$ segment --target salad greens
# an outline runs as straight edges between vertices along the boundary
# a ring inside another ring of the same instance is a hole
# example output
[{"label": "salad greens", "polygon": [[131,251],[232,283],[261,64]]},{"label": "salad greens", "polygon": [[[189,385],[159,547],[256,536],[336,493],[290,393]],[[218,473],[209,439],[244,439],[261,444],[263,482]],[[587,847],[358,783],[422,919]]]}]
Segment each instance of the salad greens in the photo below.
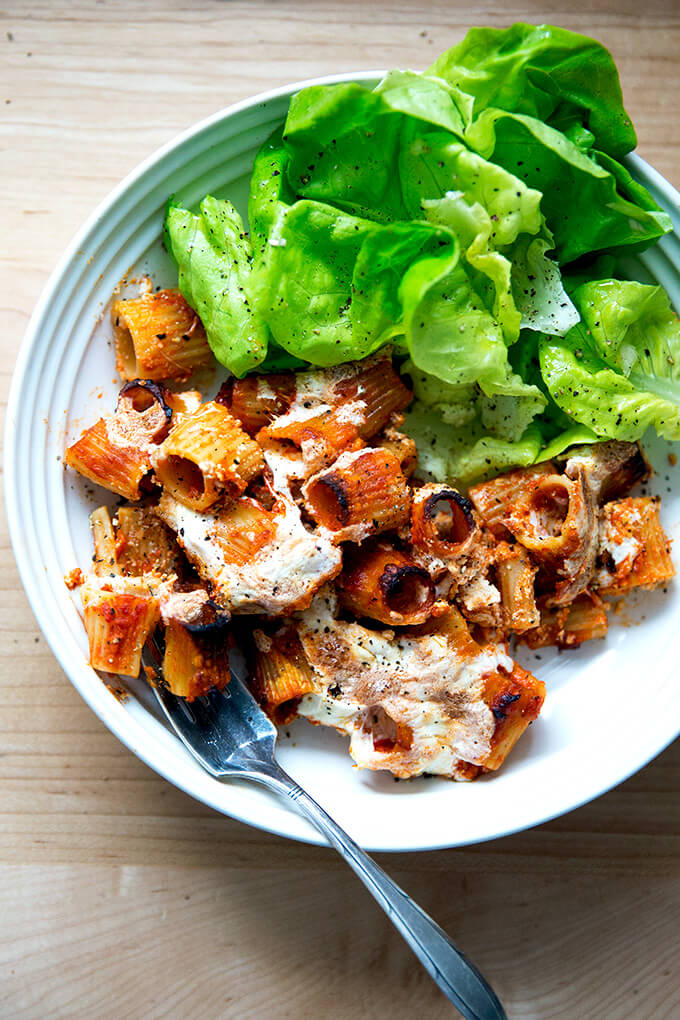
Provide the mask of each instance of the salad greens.
[{"label": "salad greens", "polygon": [[591,134],[598,148],[618,158],[635,148],[637,141],[633,126],[624,108],[617,70],[611,55],[601,44],[589,38],[558,27],[544,25],[536,26],[518,23],[507,29],[472,28],[461,43],[446,52],[435,61],[429,70],[476,99],[477,109],[492,107],[537,118],[569,135],[578,127]]},{"label": "salad greens", "polygon": [[475,120],[467,132],[468,143],[487,158],[517,173],[530,186],[542,191],[541,208],[554,234],[556,259],[561,263],[568,263],[584,255],[606,249],[620,252],[640,250],[657,240],[668,228],[669,219],[642,186],[635,183],[625,169],[608,156],[593,150],[589,154],[559,131],[533,118],[486,108]]},{"label": "salad greens", "polygon": [[598,435],[624,440],[638,440],[650,424],[664,439],[680,440],[680,322],[671,307],[663,288],[629,281],[605,280],[580,285],[573,294],[581,315],[581,321],[563,338],[544,336],[539,343],[541,370],[550,394],[557,404],[575,420],[589,427]]},{"label": "salad greens", "polygon": [[187,301],[197,312],[203,323],[209,343],[218,361],[228,366],[238,376],[263,361],[267,351],[269,332],[263,320],[249,304],[244,285],[250,270],[250,246],[241,218],[231,203],[208,196],[202,201],[198,216],[171,203],[166,211],[165,232],[166,246],[178,264],[180,290]]},{"label": "salad greens", "polygon": [[610,53],[596,41],[560,28],[517,24],[507,29],[476,28],[424,72],[392,71],[373,89],[350,83],[307,87],[292,98],[286,121],[262,147],[254,162],[248,209],[250,239],[232,204],[207,196],[196,215],[170,202],[165,223],[166,246],[178,264],[180,290],[202,318],[216,358],[236,375],[308,365],[329,366],[364,357],[390,342],[416,395],[404,426],[418,442],[421,465],[433,476],[463,483],[558,453],[572,443],[609,438],[636,439],[651,424],[666,438],[680,438],[680,325],[662,289],[615,278],[617,257],[644,249],[672,228],[670,218],[618,160],[637,144]]}]

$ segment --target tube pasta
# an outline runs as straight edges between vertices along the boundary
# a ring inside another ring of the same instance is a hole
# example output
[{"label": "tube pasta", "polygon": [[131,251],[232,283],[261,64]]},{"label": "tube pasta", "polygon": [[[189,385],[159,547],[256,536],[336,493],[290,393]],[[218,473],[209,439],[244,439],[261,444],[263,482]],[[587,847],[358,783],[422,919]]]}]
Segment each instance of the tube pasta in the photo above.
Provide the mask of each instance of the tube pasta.
[{"label": "tube pasta", "polygon": [[180,550],[171,533],[150,507],[136,506],[123,506],[118,508],[113,519],[107,506],[98,508],[89,516],[94,546],[94,573],[102,578],[114,575],[141,576],[152,574],[157,578],[176,574],[180,566]]},{"label": "tube pasta", "polygon": [[377,440],[376,445],[393,453],[399,460],[403,474],[408,478],[412,475],[417,465],[417,451],[415,441],[410,437],[393,428],[387,428]]},{"label": "tube pasta", "polygon": [[472,505],[469,500],[454,489],[443,485],[428,484],[414,491],[411,510],[411,539],[418,558],[432,568],[450,566],[470,553],[480,534],[479,527]]},{"label": "tube pasta", "polygon": [[356,449],[383,429],[394,416],[410,402],[411,395],[394,370],[389,356],[383,352],[364,361],[331,369],[300,373],[295,376],[294,396],[285,391],[287,410],[265,426],[259,435],[260,440],[286,440],[295,444],[302,450],[306,460],[318,468],[323,467],[345,450]]},{"label": "tube pasta", "polygon": [[531,648],[571,648],[607,634],[607,606],[601,597],[665,583],[675,574],[655,500],[621,496],[650,469],[636,444],[613,442],[578,448],[559,458],[473,486],[466,497],[448,484],[406,482],[418,466],[415,442],[399,431],[411,395],[395,371],[387,348],[361,362],[324,369],[229,380],[207,404],[196,391],[171,392],[153,379],[186,377],[201,361],[202,326],[174,291],[117,303],[119,356],[123,373],[138,375],[122,388],[115,412],[92,425],[66,452],[65,462],[128,500],[144,500],[112,511],[100,506],[91,516],[94,551],[92,574],[76,568],[64,577],[69,588],[80,587],[92,665],[107,673],[138,674],[142,647],[156,627],[163,627],[165,683],[187,702],[229,682],[230,613],[255,615],[252,689],[277,724],[299,716],[347,734],[355,764],[407,778],[428,772],[464,781],[499,768],[543,703],[546,688],[507,654],[511,636]]},{"label": "tube pasta", "polygon": [[578,482],[563,475],[543,475],[533,480],[523,493],[507,510],[504,517],[504,523],[518,541],[536,557],[542,560],[551,562],[561,559],[576,550],[581,534],[578,519],[583,501]]},{"label": "tube pasta", "polygon": [[90,576],[81,587],[84,623],[88,638],[90,664],[100,671],[134,677],[139,674],[142,649],[149,635],[159,621],[159,598],[150,592],[143,579],[125,578],[107,579]]},{"label": "tube pasta", "polygon": [[595,584],[601,595],[619,595],[635,587],[652,588],[669,581],[676,573],[670,557],[670,543],[664,532],[659,519],[658,501],[651,498],[629,497],[605,505],[603,509],[598,559],[600,566],[595,578]]},{"label": "tube pasta", "polygon": [[155,455],[153,463],[157,479],[164,488],[184,504],[197,510],[207,510],[226,494],[236,496],[244,491],[249,481],[264,469],[264,460],[261,448],[243,430],[237,421],[224,406],[213,401],[205,404],[174,427]]},{"label": "tube pasta", "polygon": [[297,711],[314,722],[334,726],[351,735],[350,752],[360,767],[386,768],[404,779],[424,771],[460,778],[472,778],[478,770],[495,770],[528,723],[539,714],[544,695],[544,685],[516,666],[499,646],[481,646],[473,640],[463,618],[453,607],[440,617],[428,620],[425,625],[402,632],[378,631],[339,619],[331,594],[322,591],[296,625],[305,654],[317,677],[317,691],[302,698]]},{"label": "tube pasta", "polygon": [[493,714],[496,724],[491,740],[491,750],[481,763],[484,771],[495,771],[502,765],[508,754],[528,725],[538,717],[545,698],[545,684],[514,662],[512,672],[506,676],[501,670],[491,674],[487,679],[483,698]]},{"label": "tube pasta", "polygon": [[90,525],[93,537],[94,551],[93,559],[94,567],[94,573],[98,576],[107,576],[120,573],[117,560],[117,554],[116,539],[109,510],[107,507],[98,507],[90,516]]},{"label": "tube pasta", "polygon": [[523,498],[528,486],[541,476],[555,474],[553,462],[545,461],[527,468],[512,471],[469,488],[468,495],[484,526],[499,538],[508,538],[508,531],[505,525],[505,518],[517,500]]},{"label": "tube pasta", "polygon": [[107,419],[102,418],[83,433],[81,437],[66,450],[64,457],[64,463],[95,483],[127,499],[135,499],[140,497],[140,483],[151,467],[147,450],[130,445],[121,445],[112,441],[107,425]]},{"label": "tube pasta", "polygon": [[118,509],[113,523],[116,530],[116,561],[119,568],[124,574],[140,576],[152,573],[162,576],[176,574],[180,568],[180,550],[172,534],[150,507],[124,506]]},{"label": "tube pasta", "polygon": [[241,379],[230,379],[225,383],[216,397],[216,401],[225,405],[249,435],[254,436],[261,429],[269,425],[271,421],[288,410],[295,394],[295,377],[293,373],[282,373],[263,376],[252,376]]},{"label": "tube pasta", "polygon": [[383,351],[362,362],[355,363],[356,372],[347,378],[341,379],[332,386],[332,394],[335,399],[340,398],[345,405],[350,405],[357,401],[363,403],[362,414],[363,419],[358,425],[359,435],[364,439],[369,439],[381,431],[395,414],[407,407],[413,396],[394,370],[390,354]]},{"label": "tube pasta", "polygon": [[222,690],[230,682],[229,649],[231,645],[231,637],[221,623],[193,626],[189,626],[175,619],[169,619],[164,631],[165,647],[163,662],[163,678],[172,693],[189,701],[206,694],[212,689]]},{"label": "tube pasta", "polygon": [[342,604],[360,617],[368,617],[390,625],[414,625],[423,623],[431,614],[435,606],[435,587],[429,573],[409,556],[383,541],[346,549],[343,570],[336,582],[339,596]]},{"label": "tube pasta", "polygon": [[646,481],[652,473],[651,467],[638,443],[617,441],[614,440],[573,448],[561,457],[566,461],[564,471],[570,477],[576,477],[581,473],[586,477],[588,487],[599,505],[603,504],[626,494],[636,483]]},{"label": "tube pasta", "polygon": [[313,476],[302,489],[307,508],[318,523],[332,532],[337,540],[361,541],[370,535],[397,529],[408,520],[410,505],[410,494],[398,460],[390,451],[374,448],[370,448],[352,453],[344,453],[337,459],[332,467]]},{"label": "tube pasta", "polygon": [[519,545],[510,546],[506,543],[501,543],[495,554],[497,582],[501,597],[501,610],[504,630],[521,633],[539,625],[540,615],[535,599],[534,584],[537,567],[532,564],[527,551]]},{"label": "tube pasta", "polygon": [[313,408],[311,413],[298,416],[291,411],[260,431],[257,439],[264,445],[272,441],[286,441],[293,444],[301,450],[304,461],[313,471],[330,463],[344,450],[361,448],[364,444],[359,435],[360,413],[353,412],[349,405],[334,409],[327,407]]},{"label": "tube pasta", "polygon": [[585,641],[605,637],[609,628],[604,603],[595,593],[581,595],[568,606],[556,607],[541,607],[538,625],[521,633],[518,640],[533,649],[549,646],[556,646],[563,649],[577,647]]},{"label": "tube pasta", "polygon": [[253,679],[253,692],[267,713],[279,724],[287,722],[294,717],[299,699],[315,690],[317,686],[313,670],[308,662],[296,633],[292,627],[283,627],[270,636],[262,630],[256,629],[253,634],[255,650],[255,661]]},{"label": "tube pasta", "polygon": [[127,499],[137,499],[141,496],[140,486],[151,467],[151,452],[167,433],[172,413],[164,398],[164,390],[141,379],[125,385],[120,393],[115,413],[107,418],[102,418],[84,432],[79,439],[65,450],[64,462],[92,481]]},{"label": "tube pasta", "polygon": [[185,380],[198,368],[212,364],[213,359],[202,324],[194,311],[187,303],[178,290],[166,289],[155,293],[148,291],[137,298],[117,301],[112,308],[111,315],[114,331],[117,370],[124,379]]},{"label": "tube pasta", "polygon": [[532,556],[548,575],[552,575],[549,603],[556,605],[567,604],[585,590],[593,574],[598,541],[597,505],[585,482],[583,468],[579,465],[574,477],[556,474],[537,473],[532,477],[525,478],[522,490],[511,504],[506,505],[501,520],[502,524]]}]

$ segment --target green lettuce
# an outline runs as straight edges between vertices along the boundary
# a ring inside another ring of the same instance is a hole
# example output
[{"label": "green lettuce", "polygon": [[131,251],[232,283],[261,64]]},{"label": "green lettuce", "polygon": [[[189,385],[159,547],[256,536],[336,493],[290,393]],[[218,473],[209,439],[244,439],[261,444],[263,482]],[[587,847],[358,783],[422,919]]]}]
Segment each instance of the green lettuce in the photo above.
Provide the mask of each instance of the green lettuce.
[{"label": "green lettuce", "polygon": [[548,400],[537,387],[527,383],[510,370],[496,393],[489,395],[476,383],[449,384],[421,370],[412,360],[408,360],[401,370],[409,375],[415,400],[434,409],[446,424],[461,427],[467,425],[477,419],[483,428],[494,436],[517,442],[535,417],[542,412]]},{"label": "green lettuce", "polygon": [[282,138],[289,158],[287,173],[289,185],[296,195],[319,202],[331,204],[360,217],[366,217],[385,222],[407,218],[395,169],[404,115],[392,108],[383,97],[354,83],[326,86],[313,86],[303,90],[292,98]]},{"label": "green lettuce", "polygon": [[[520,179],[502,167],[488,161],[449,134],[439,131],[427,131],[416,134],[411,132],[404,141],[400,155],[399,175],[409,217],[417,218],[428,201],[439,199],[453,192],[459,192],[467,205],[484,211],[495,247],[500,248],[515,241],[520,233],[538,234],[543,224],[540,191],[530,188]],[[471,243],[477,231],[474,227],[462,232],[460,239],[462,243]]]},{"label": "green lettuce", "polygon": [[421,370],[410,360],[402,369],[408,376],[415,399],[405,415],[404,431],[416,441],[419,457],[419,473],[437,480],[449,479],[464,487],[476,481],[512,467],[531,464],[536,459],[543,444],[542,430],[533,420],[545,407],[546,399],[535,386],[527,386],[518,376],[508,373],[505,394],[487,396],[477,384],[449,384]]},{"label": "green lettuce", "polygon": [[[504,188],[498,175],[491,176],[491,180],[496,182],[487,208],[475,199],[474,190],[447,192],[442,199],[423,200],[424,213],[428,220],[450,227],[459,239],[476,289],[502,329],[508,344],[517,340],[521,327],[564,335],[578,320],[578,314],[564,288],[559,268],[545,253],[553,247],[552,238],[541,217],[523,216],[519,212],[524,194],[533,194],[509,174],[505,174]],[[495,212],[501,203],[497,200],[507,195],[513,196],[507,204],[515,203],[508,212]],[[472,163],[476,156],[465,151],[465,162]],[[476,174],[477,179],[485,176],[483,171]],[[530,236],[540,230],[539,236]],[[514,222],[514,229],[507,228]]]},{"label": "green lettuce", "polygon": [[467,124],[471,121],[474,101],[472,96],[460,90],[441,78],[435,76],[409,71],[394,70],[389,72],[374,90],[392,109],[424,122],[442,127],[461,137]]},{"label": "green lettuce", "polygon": [[608,249],[619,253],[643,250],[672,228],[672,221],[640,184],[633,184],[630,175],[611,158],[603,156],[600,163],[586,154],[563,134],[536,118],[489,108],[475,119],[466,132],[466,141],[485,158],[499,164],[542,193],[541,210],[554,237],[556,257],[562,263],[570,262],[583,255]]},{"label": "green lettuce", "polygon": [[256,255],[264,249],[267,239],[280,212],[295,201],[295,196],[288,183],[287,173],[289,158],[282,139],[283,126],[274,131],[261,147],[255,157],[250,183],[248,206],[248,217],[253,248]]},{"label": "green lettuce", "polygon": [[380,225],[321,203],[304,200],[282,207],[249,281],[249,295],[281,348],[316,365],[330,365],[366,356],[395,337],[420,369],[454,385],[477,382],[487,395],[538,399],[534,387],[527,387],[511,373],[503,331],[476,291],[462,262],[460,246],[454,231],[421,220]]},{"label": "green lettuce", "polygon": [[606,280],[583,284],[574,291],[573,297],[583,319],[564,338],[542,337],[539,346],[541,371],[551,397],[571,420],[587,427],[600,437],[633,441],[640,438],[650,425],[663,437],[670,440],[680,439],[680,323],[663,288],[629,281]]},{"label": "green lettuce", "polygon": [[515,379],[510,368],[506,346],[501,329],[474,290],[463,266],[452,257],[448,262],[440,257],[416,262],[404,276],[400,289],[404,312],[404,330],[407,349],[413,364],[419,369],[448,384],[462,387],[476,382],[487,395],[527,396],[531,400],[541,400],[535,388]]},{"label": "green lettuce", "polygon": [[358,350],[353,341],[352,322],[349,315],[352,297],[352,279],[361,244],[368,233],[375,229],[375,224],[343,212],[323,203],[301,200],[290,206],[281,205],[269,235],[256,259],[248,292],[258,312],[266,322],[279,346],[297,357],[316,365],[328,366],[368,355],[372,348],[371,338]]},{"label": "green lettuce", "polygon": [[248,206],[251,242],[234,207],[208,196],[196,213],[171,204],[166,217],[166,245],[178,264],[181,292],[202,318],[215,356],[236,375],[312,365],[329,366],[364,357],[391,343],[414,383],[415,400],[407,415],[407,430],[417,440],[423,471],[462,484],[563,452],[569,445],[610,437],[636,439],[650,423],[667,438],[680,438],[680,329],[662,288],[615,280],[615,259],[646,248],[671,228],[670,218],[618,160],[635,145],[635,135],[624,108],[616,69],[608,52],[597,42],[556,27],[516,24],[505,30],[475,29],[424,72],[390,71],[373,90],[351,83],[305,88],[292,98],[286,120],[263,145],[254,161]]},{"label": "green lettuce", "polygon": [[408,71],[393,71],[372,91],[353,83],[309,87],[296,94],[291,101],[282,136],[287,158],[287,182],[295,195],[337,206],[355,215],[385,222],[411,218],[405,208],[397,169],[403,133],[415,124],[420,131],[432,125],[445,130],[448,137],[462,137],[471,115],[471,100],[444,82]]},{"label": "green lettuce", "polygon": [[597,41],[559,27],[518,23],[505,29],[472,28],[460,43],[440,56],[428,70],[428,74],[439,76],[475,99],[475,113],[490,107],[532,116],[564,131],[585,130],[599,148],[618,158],[636,147],[636,137],[631,121],[624,108],[617,69],[609,52]]},{"label": "green lettuce", "polygon": [[509,252],[512,291],[515,302],[521,316],[520,328],[540,332],[548,332],[554,335],[564,335],[579,320],[579,315],[567,292],[558,265],[545,254],[553,247],[552,235],[545,229],[540,237],[521,236]]},{"label": "green lettuce", "polygon": [[539,426],[531,424],[519,439],[513,442],[496,436],[488,432],[477,416],[460,428],[446,423],[441,416],[429,406],[416,400],[406,412],[403,430],[415,440],[418,451],[419,475],[441,481],[445,480],[462,488],[514,467],[531,465],[538,457],[543,443]]},{"label": "green lettuce", "polygon": [[179,267],[179,287],[185,299],[199,315],[205,328],[208,341],[218,361],[239,377],[259,366],[266,356],[269,336],[265,323],[250,303],[246,290],[251,270],[251,251],[241,218],[231,203],[208,196],[201,203],[198,215],[171,203],[167,209],[165,223],[165,245]]}]

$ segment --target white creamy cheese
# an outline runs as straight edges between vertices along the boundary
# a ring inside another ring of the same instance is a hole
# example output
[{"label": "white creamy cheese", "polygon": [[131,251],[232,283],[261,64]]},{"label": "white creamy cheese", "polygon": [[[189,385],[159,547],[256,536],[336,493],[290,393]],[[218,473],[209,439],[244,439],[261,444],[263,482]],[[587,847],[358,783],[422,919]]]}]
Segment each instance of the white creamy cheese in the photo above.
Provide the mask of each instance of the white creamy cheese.
[{"label": "white creamy cheese", "polygon": [[296,399],[286,413],[276,417],[272,426],[277,432],[286,429],[295,424],[300,424],[325,414],[330,413],[332,409],[330,405],[322,403],[310,404],[308,407],[297,398]]},{"label": "white creamy cheese", "polygon": [[483,576],[477,576],[458,590],[458,597],[467,611],[472,612],[495,605],[500,605],[501,598],[499,589]]},{"label": "white creamy cheese", "polygon": [[365,423],[367,407],[366,403],[362,400],[353,400],[341,405],[337,413],[336,420],[341,423],[346,424],[352,424],[358,427]]},{"label": "white creamy cheese", "polygon": [[314,467],[308,464],[305,460],[302,452],[291,445],[273,440],[267,440],[261,444],[265,461],[271,472],[273,488],[279,493],[290,494],[291,483],[296,480],[302,481],[309,477],[314,471]]},{"label": "white creamy cheese", "polygon": [[[481,764],[489,753],[496,722],[483,697],[487,677],[498,670],[510,674],[514,662],[500,647],[488,646],[471,655],[462,653],[444,632],[411,637],[389,631],[372,631],[358,624],[335,620],[335,602],[326,590],[318,594],[309,608],[299,616],[298,633],[309,662],[326,685],[326,693],[306,696],[299,707],[300,714],[317,723],[333,726],[351,735],[350,751],[357,764],[373,768],[388,767],[398,775],[405,776],[429,772],[451,776],[459,760]],[[396,745],[393,750],[375,749],[377,711],[386,713],[388,719],[412,734],[411,748]]]},{"label": "white creamy cheese", "polygon": [[341,553],[324,533],[309,533],[302,523],[299,510],[291,500],[282,501],[283,511],[273,517],[273,532],[246,564],[233,564],[220,534],[219,517],[198,513],[164,493],[159,504],[158,514],[177,534],[178,541],[203,577],[211,583],[221,604],[235,611],[260,611],[275,615],[306,604],[323,584],[337,574],[341,566]]},{"label": "white creamy cheese", "polygon": [[188,592],[173,592],[163,598],[160,605],[161,618],[166,627],[171,620],[187,625],[197,623],[201,618],[205,606],[208,600],[208,594],[203,588]]}]

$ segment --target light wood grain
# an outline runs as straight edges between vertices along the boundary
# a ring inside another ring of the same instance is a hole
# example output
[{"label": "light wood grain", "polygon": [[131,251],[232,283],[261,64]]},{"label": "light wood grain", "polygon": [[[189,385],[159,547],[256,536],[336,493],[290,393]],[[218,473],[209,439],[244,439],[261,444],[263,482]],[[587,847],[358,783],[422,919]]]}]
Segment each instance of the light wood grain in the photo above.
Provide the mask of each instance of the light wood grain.
[{"label": "light wood grain", "polygon": [[[0,1016],[11,1018],[86,1017],[369,1018],[377,1015],[447,1017],[453,1014],[354,878],[329,851],[285,842],[214,814],[162,781],[112,738],[69,685],[37,630],[18,580],[3,519],[0,541]],[[679,187],[680,9],[675,0],[520,3],[404,2],[343,0],[169,3],[129,1],[60,3],[14,1],[0,11],[1,208],[2,244],[0,386],[4,403],[19,339],[48,273],[78,225],[119,179],[154,149],[199,118],[262,89],[317,74],[379,66],[423,66],[474,23],[506,24],[513,20],[551,21],[595,35],[610,47],[619,65],[627,103],[638,129],[641,153]],[[680,1016],[677,964],[680,892],[680,747],[676,744],[635,777],[597,802],[531,832],[460,851],[386,857],[381,862],[460,942],[490,977],[513,1018],[599,1018],[660,1020]]]}]

